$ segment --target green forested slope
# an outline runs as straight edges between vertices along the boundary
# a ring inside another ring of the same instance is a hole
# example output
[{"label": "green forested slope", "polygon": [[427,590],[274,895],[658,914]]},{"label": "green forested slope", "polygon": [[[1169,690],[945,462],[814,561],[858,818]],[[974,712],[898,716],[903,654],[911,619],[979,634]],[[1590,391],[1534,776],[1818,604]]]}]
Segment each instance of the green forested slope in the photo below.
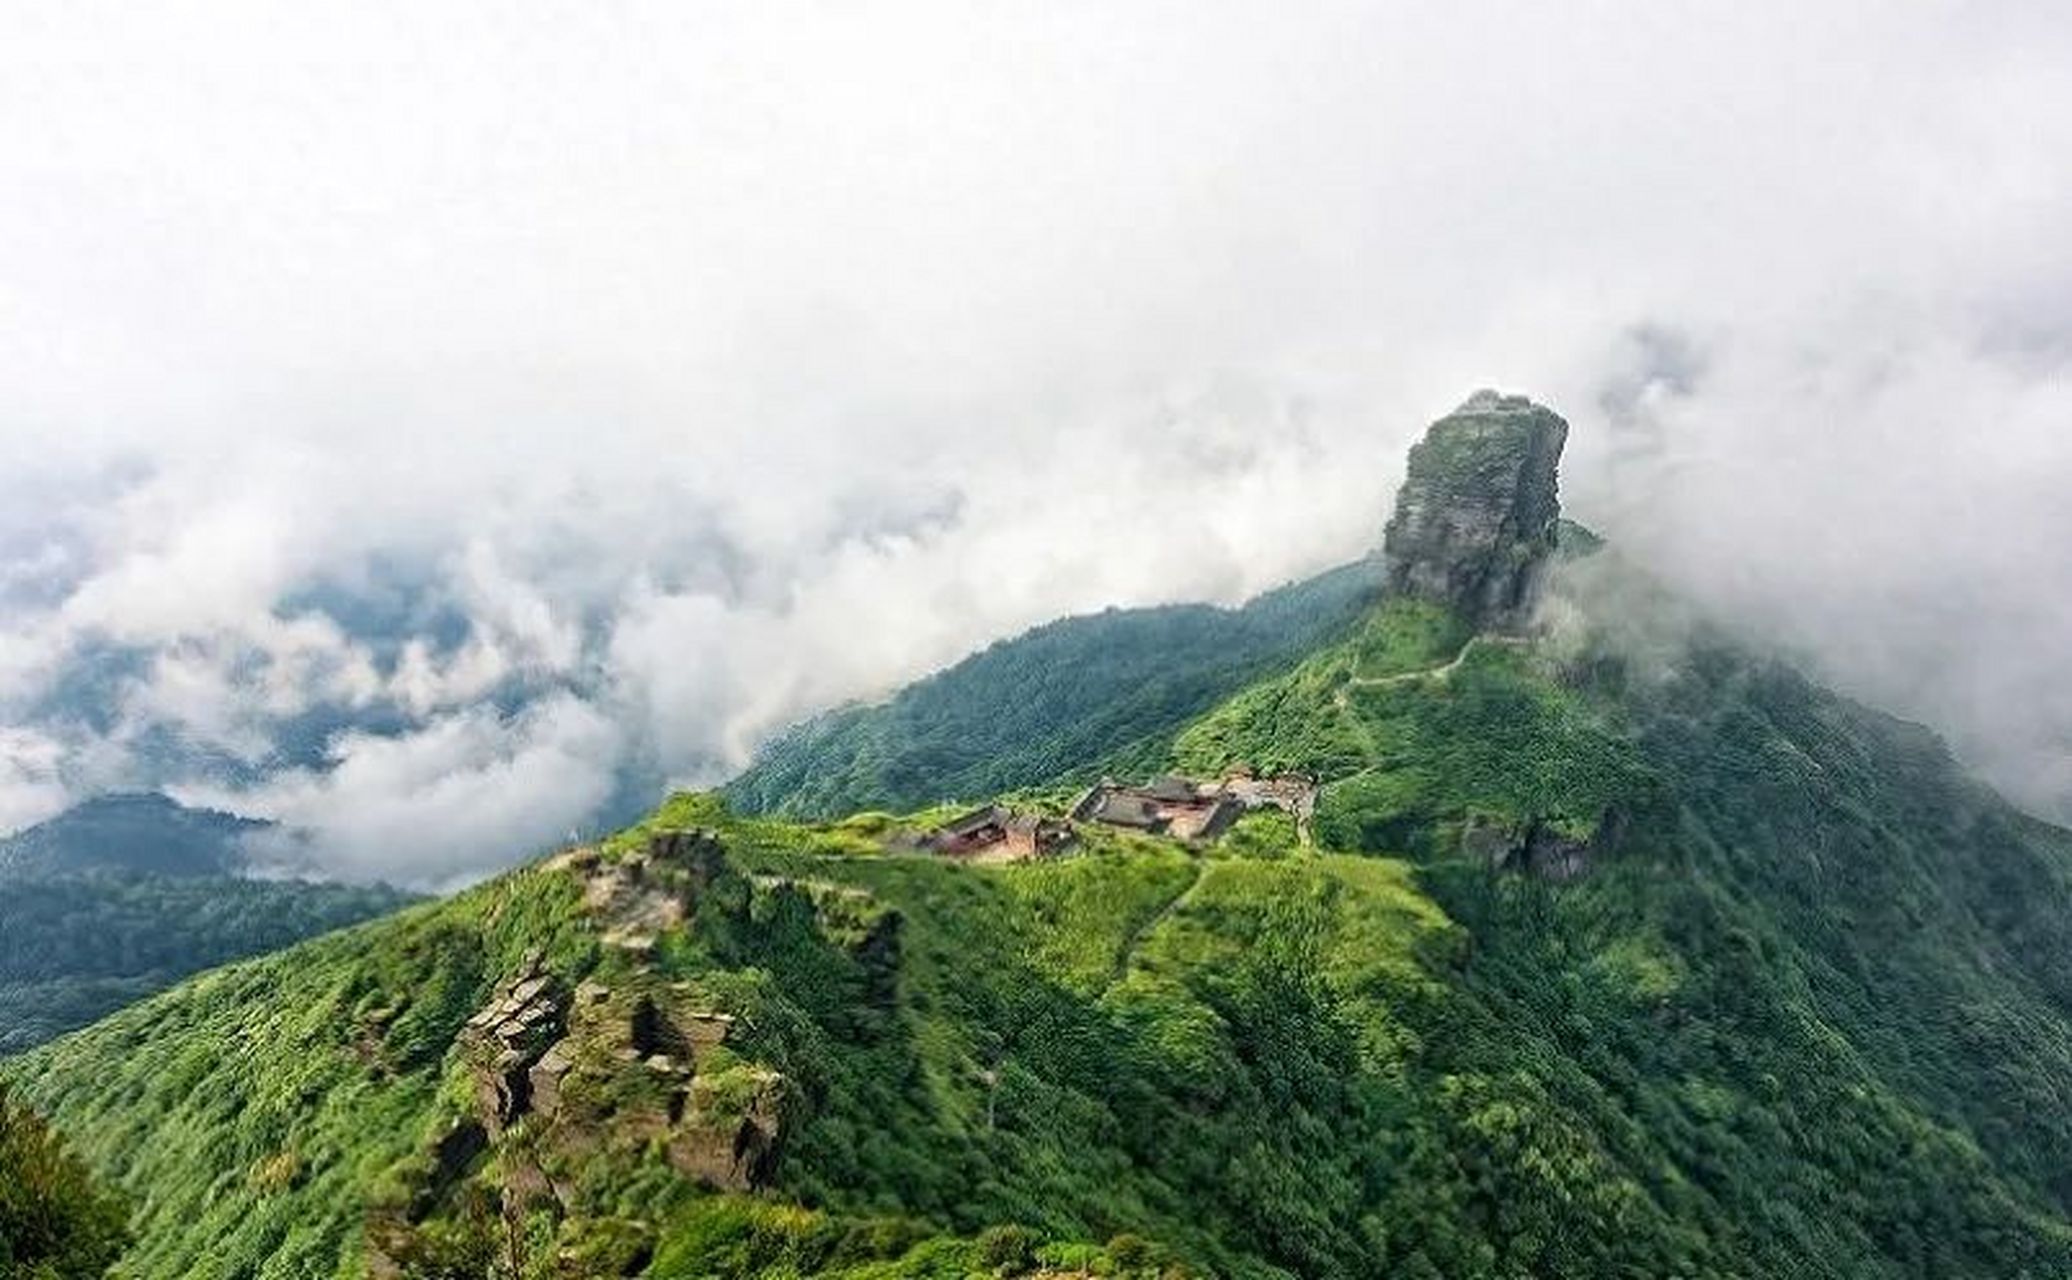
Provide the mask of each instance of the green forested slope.
[{"label": "green forested slope", "polygon": [[1198,605],[1122,610],[1060,620],[1004,641],[898,693],[886,704],[845,708],[808,722],[772,743],[724,792],[742,811],[823,818],[871,809],[906,811],[950,800],[972,800],[1056,779],[1097,777],[1103,765],[1144,765],[1161,755],[1173,731],[1230,692],[1299,656],[1348,623],[1371,598],[1380,574],[1373,561],[1361,561],[1263,595],[1236,611]]},{"label": "green forested slope", "polygon": [[88,1171],[39,1117],[14,1103],[4,1085],[0,1085],[0,1169],[6,1176],[0,1179],[0,1275],[14,1280],[92,1280],[104,1274],[126,1247],[125,1205],[96,1185]]},{"label": "green forested slope", "polygon": [[270,824],[208,810],[187,808],[164,796],[115,794],[92,798],[45,822],[0,840],[0,1055],[21,1051],[91,1021],[202,969],[276,949],[398,908],[414,896],[382,886],[356,886],[283,879],[245,879],[242,838]]},{"label": "green forested slope", "polygon": [[[1504,1276],[2056,1276],[2070,1274],[2072,842],[1967,781],[1932,739],[1703,632],[1634,645],[1592,632],[1470,642],[1442,610],[1395,601],[1283,674],[1237,693],[1172,737],[1168,751],[1195,768],[1266,759],[1324,775],[1315,848],[1298,847],[1284,818],[1255,816],[1213,851],[1097,833],[1062,861],[970,868],[882,852],[883,818],[816,827],[731,817],[715,797],[672,801],[654,825],[714,827],[729,865],[681,929],[617,946],[565,862],[522,871],[445,902],[204,977],[21,1060],[10,1074],[144,1210],[130,1275],[357,1275],[371,1209],[420,1202],[405,1275],[937,1275],[1077,1264],[1117,1274]],[[579,1145],[528,1119],[430,1196],[430,1146],[476,1106],[461,1025],[536,951],[561,987],[674,982],[745,1029],[696,1069],[717,1097],[777,1073],[786,1084],[780,1160],[754,1195],[702,1190],[609,1122]],[[521,1197],[520,1230],[498,1215],[536,1166],[558,1190],[551,1205]],[[1535,874],[1536,839],[1588,867]],[[602,851],[606,869],[641,845],[637,831]]]},{"label": "green forested slope", "polygon": [[17,1052],[92,1021],[202,969],[284,947],[309,937],[392,911],[415,898],[386,887],[240,879],[232,876],[177,876],[90,870],[79,874],[0,879],[0,1054]]}]

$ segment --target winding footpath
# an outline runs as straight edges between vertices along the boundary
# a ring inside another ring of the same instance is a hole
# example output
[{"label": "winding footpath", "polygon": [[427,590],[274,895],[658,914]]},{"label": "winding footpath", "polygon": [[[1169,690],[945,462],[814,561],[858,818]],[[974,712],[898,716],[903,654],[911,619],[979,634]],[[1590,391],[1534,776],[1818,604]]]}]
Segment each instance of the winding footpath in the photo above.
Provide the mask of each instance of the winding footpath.
[{"label": "winding footpath", "polygon": [[1523,637],[1478,634],[1469,638],[1451,660],[1437,666],[1383,676],[1349,676],[1333,691],[1332,702],[1365,746],[1370,761],[1378,757],[1381,750],[1370,725],[1354,713],[1349,692],[1352,688],[1377,688],[1428,680],[1446,680],[1463,665],[1477,646],[1485,644],[1509,647],[1525,647],[1529,642]]},{"label": "winding footpath", "polygon": [[1126,976],[1129,964],[1143,940],[1159,925],[1183,907],[1205,880],[1208,866],[1205,860],[1197,856],[1193,860],[1193,877],[1185,887],[1158,910],[1133,929],[1119,946],[1108,986],[1112,987]]},{"label": "winding footpath", "polygon": [[1348,678],[1344,687],[1380,687],[1426,679],[1446,679],[1461,667],[1478,645],[1491,645],[1507,647],[1523,647],[1529,642],[1522,637],[1479,634],[1468,639],[1453,659],[1438,666],[1385,676],[1371,677],[1352,676]]}]

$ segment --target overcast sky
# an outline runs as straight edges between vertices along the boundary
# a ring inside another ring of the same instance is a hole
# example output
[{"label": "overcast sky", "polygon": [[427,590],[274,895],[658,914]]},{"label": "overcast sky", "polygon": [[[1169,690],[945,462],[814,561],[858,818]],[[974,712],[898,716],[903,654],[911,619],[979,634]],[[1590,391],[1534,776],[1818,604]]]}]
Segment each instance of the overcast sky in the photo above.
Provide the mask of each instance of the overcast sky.
[{"label": "overcast sky", "polygon": [[1928,720],[2024,804],[2072,814],[2072,28],[2054,4],[1038,3],[157,5],[12,2],[0,27],[0,828],[108,786],[165,786],[307,827],[331,870],[433,883],[484,873],[586,822],[624,786],[717,780],[784,723],[846,698],[876,694],[1027,624],[1112,603],[1227,600],[1358,555],[1376,541],[1410,439],[1478,385],[1530,393],[1572,420],[1567,504],[1697,597],[1790,645],[1839,687]]}]

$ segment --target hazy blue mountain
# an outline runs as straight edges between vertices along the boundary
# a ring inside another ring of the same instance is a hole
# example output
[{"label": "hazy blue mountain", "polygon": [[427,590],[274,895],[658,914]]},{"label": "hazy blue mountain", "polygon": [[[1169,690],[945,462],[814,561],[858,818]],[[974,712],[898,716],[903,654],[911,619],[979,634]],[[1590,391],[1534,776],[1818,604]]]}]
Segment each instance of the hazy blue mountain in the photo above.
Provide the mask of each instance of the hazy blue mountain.
[{"label": "hazy blue mountain", "polygon": [[245,878],[242,840],[269,823],[212,810],[189,808],[159,794],[112,794],[94,798],[0,842],[0,1054],[19,1051],[92,1021],[201,969],[273,950],[394,909],[415,897],[388,887]]},{"label": "hazy blue mountain", "polygon": [[157,793],[111,793],[89,799],[52,818],[0,840],[0,877],[24,878],[97,871],[135,872],[169,876],[221,876],[234,874],[244,866],[243,838],[271,825],[267,822],[212,810],[187,807]]}]

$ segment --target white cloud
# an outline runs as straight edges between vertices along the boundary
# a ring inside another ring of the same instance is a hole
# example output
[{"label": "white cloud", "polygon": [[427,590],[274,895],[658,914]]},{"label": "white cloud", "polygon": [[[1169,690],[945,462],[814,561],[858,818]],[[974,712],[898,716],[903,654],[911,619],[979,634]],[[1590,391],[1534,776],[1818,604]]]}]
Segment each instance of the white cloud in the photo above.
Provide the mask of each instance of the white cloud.
[{"label": "white cloud", "polygon": [[66,793],[61,768],[65,752],[63,744],[31,729],[0,728],[0,825],[11,831],[45,819],[65,807]]},{"label": "white cloud", "polygon": [[[292,866],[312,855],[327,871],[344,876],[436,885],[466,881],[509,864],[514,849],[531,849],[581,828],[608,795],[620,746],[616,731],[595,709],[566,694],[544,700],[508,721],[480,708],[437,718],[403,736],[343,735],[335,742],[325,768],[286,771],[255,790],[230,793],[191,789],[193,799],[223,803],[279,820],[285,827],[277,844],[255,846],[257,858],[277,857]],[[307,847],[294,837],[305,831],[315,835]]]},{"label": "white cloud", "polygon": [[[2047,6],[1823,6],[1247,5],[365,5],[286,20],[257,2],[149,11],[76,3],[14,5],[1,20],[0,299],[0,718],[0,775],[31,778],[23,807],[109,782],[222,784],[166,774],[161,733],[283,773],[249,798],[312,821],[343,867],[397,869],[390,843],[434,815],[480,834],[410,855],[424,879],[483,869],[560,834],[568,807],[626,761],[708,780],[791,717],[910,678],[998,635],[1076,608],[1247,593],[1362,551],[1377,532],[1409,439],[1477,384],[1528,390],[1572,417],[1571,503],[1701,595],[1806,646],[1848,688],[1930,717],[2034,805],[2065,797],[2072,710],[2048,675],[2072,645],[2065,372],[2072,364],[2072,33]],[[350,727],[331,765],[277,762],[280,735],[329,718]],[[575,760],[567,786],[544,787],[524,761]]]}]

